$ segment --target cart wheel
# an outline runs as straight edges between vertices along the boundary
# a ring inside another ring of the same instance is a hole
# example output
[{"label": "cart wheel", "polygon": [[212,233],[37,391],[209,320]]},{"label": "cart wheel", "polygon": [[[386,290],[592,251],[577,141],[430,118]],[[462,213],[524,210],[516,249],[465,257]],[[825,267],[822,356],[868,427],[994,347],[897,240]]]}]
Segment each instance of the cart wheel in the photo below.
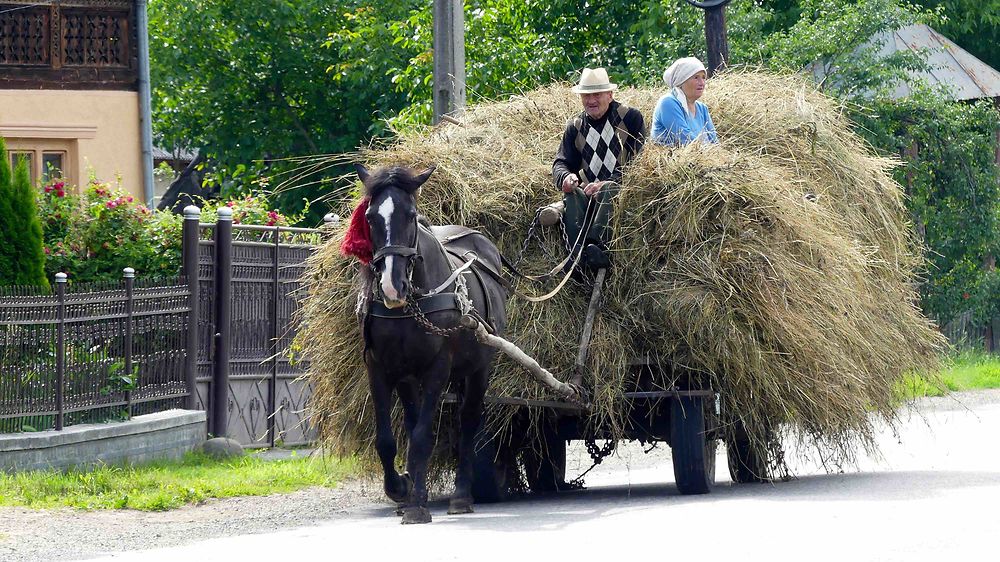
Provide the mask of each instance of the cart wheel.
[{"label": "cart wheel", "polygon": [[671,403],[671,422],[670,426],[672,454],[675,480],[680,493],[685,495],[696,494],[704,494],[710,492],[715,480],[715,455],[717,440],[707,438],[704,398],[697,396],[681,396]]},{"label": "cart wheel", "polygon": [[759,483],[768,481],[767,472],[766,454],[744,436],[738,436],[731,441],[727,443],[728,464],[731,478],[734,483]]},{"label": "cart wheel", "polygon": [[525,475],[529,489],[533,492],[554,492],[565,488],[566,458],[567,445],[565,439],[560,439],[554,428],[546,426],[543,430],[542,443],[534,441],[524,448],[522,454],[525,470]]},{"label": "cart wheel", "polygon": [[505,501],[511,497],[514,478],[512,472],[516,466],[513,460],[509,447],[499,446],[495,438],[485,438],[481,442],[478,437],[473,464],[472,496],[475,503],[495,503]]}]

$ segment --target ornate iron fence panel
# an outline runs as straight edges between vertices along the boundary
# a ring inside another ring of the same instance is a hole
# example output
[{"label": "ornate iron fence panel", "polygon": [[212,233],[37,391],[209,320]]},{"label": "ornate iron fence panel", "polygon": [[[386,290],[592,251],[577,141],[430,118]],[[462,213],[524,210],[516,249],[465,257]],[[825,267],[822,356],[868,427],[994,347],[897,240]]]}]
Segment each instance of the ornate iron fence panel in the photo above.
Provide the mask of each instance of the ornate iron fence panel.
[{"label": "ornate iron fence panel", "polygon": [[218,223],[199,223],[197,248],[198,290],[198,349],[196,406],[210,411],[210,432],[214,435],[226,435],[249,447],[270,447],[277,444],[298,445],[313,442],[316,434],[303,413],[312,390],[307,382],[300,380],[305,364],[292,363],[286,352],[294,336],[293,318],[298,308],[304,262],[320,242],[321,231],[313,229],[235,225],[226,221],[229,216],[224,208]]},{"label": "ornate iron fence panel", "polygon": [[0,432],[36,431],[93,421],[102,421],[182,406],[189,392],[184,375],[190,294],[186,281],[135,281],[130,269],[121,283],[80,284],[69,287],[61,273],[54,292],[36,289],[3,289],[0,298]]}]

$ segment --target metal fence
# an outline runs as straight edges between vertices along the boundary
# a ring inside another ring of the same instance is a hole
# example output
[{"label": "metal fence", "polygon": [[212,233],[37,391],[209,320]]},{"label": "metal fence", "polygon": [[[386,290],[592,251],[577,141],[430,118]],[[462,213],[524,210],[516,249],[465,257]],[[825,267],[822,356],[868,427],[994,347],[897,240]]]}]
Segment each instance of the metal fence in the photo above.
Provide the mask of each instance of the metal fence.
[{"label": "metal fence", "polygon": [[230,208],[219,209],[217,223],[201,223],[197,207],[185,208],[181,277],[175,280],[139,281],[129,269],[120,283],[69,284],[61,273],[52,292],[32,288],[0,289],[0,433],[56,429],[79,422],[115,420],[176,407],[208,410],[210,434],[231,437],[250,447],[307,444],[316,438],[304,412],[312,389],[300,378],[306,363],[293,364],[286,353],[294,335],[293,315],[297,312],[305,261],[321,240],[320,229],[234,225]]},{"label": "metal fence", "polygon": [[65,274],[57,275],[54,292],[42,291],[36,288],[3,288],[0,296],[0,432],[58,429],[75,423],[101,421],[182,406],[193,389],[185,383],[184,372],[190,296],[186,280],[137,281],[131,269],[126,269],[121,283],[68,284]]},{"label": "metal fence", "polygon": [[189,278],[198,297],[194,306],[198,321],[197,333],[191,334],[196,355],[196,386],[195,407],[209,410],[209,431],[215,435],[226,435],[249,447],[269,447],[278,444],[297,445],[312,442],[316,436],[304,413],[311,390],[307,382],[300,380],[305,364],[293,364],[286,353],[294,334],[293,317],[297,309],[304,263],[320,241],[321,230],[300,228],[233,225],[229,208],[220,208],[217,223],[200,223],[197,209],[189,206],[185,211],[184,248],[184,272],[198,272]]}]

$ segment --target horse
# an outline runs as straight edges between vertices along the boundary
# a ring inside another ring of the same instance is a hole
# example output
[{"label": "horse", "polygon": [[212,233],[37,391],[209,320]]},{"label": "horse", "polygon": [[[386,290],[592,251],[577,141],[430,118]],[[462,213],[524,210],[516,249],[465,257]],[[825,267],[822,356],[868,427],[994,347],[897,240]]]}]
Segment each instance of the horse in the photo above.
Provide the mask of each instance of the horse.
[{"label": "horse", "polygon": [[[384,490],[387,496],[401,505],[402,524],[429,523],[432,519],[428,506],[427,475],[434,442],[432,425],[450,381],[460,389],[458,463],[448,514],[471,513],[473,506],[472,489],[475,437],[482,422],[484,400],[496,349],[479,343],[471,330],[463,328],[459,321],[471,315],[499,336],[506,327],[507,288],[500,276],[501,258],[497,247],[482,234],[461,226],[429,227],[418,220],[418,191],[433,172],[433,166],[418,173],[408,167],[383,167],[371,172],[362,165],[355,166],[369,200],[364,215],[371,239],[370,288],[362,291],[363,301],[359,307],[365,343],[364,357],[376,423],[376,449],[384,474]],[[391,424],[392,394],[395,390],[403,407],[404,425],[409,441],[404,474],[399,474],[395,467],[397,447]]]}]

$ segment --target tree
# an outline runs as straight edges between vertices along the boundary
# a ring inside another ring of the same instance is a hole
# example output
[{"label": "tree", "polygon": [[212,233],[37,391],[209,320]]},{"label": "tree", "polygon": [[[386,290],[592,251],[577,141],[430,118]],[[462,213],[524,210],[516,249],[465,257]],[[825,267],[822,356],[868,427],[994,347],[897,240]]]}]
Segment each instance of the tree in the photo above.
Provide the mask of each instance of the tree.
[{"label": "tree", "polygon": [[0,235],[4,241],[4,252],[0,257],[0,285],[8,285],[49,286],[44,270],[45,261],[40,220],[26,160],[20,158],[12,176],[7,160],[5,143],[0,139],[0,180],[0,212],[4,218]]},{"label": "tree", "polygon": [[[239,0],[207,0],[195,3],[172,0],[150,1],[151,64],[155,130],[158,141],[168,146],[201,148],[215,168],[209,178],[223,184],[223,192],[259,190],[300,164],[279,159],[308,155],[348,152],[386,129],[379,116],[392,116],[404,106],[406,96],[392,84],[391,69],[403,67],[414,54],[392,44],[391,22],[404,19],[416,2],[377,2],[313,0],[278,0],[266,2],[243,2]],[[310,188],[286,194],[280,204],[290,212],[302,209],[302,197],[312,198],[328,191],[338,169],[302,177],[299,183],[319,182]],[[322,217],[323,210],[317,206],[315,214]]]}]

